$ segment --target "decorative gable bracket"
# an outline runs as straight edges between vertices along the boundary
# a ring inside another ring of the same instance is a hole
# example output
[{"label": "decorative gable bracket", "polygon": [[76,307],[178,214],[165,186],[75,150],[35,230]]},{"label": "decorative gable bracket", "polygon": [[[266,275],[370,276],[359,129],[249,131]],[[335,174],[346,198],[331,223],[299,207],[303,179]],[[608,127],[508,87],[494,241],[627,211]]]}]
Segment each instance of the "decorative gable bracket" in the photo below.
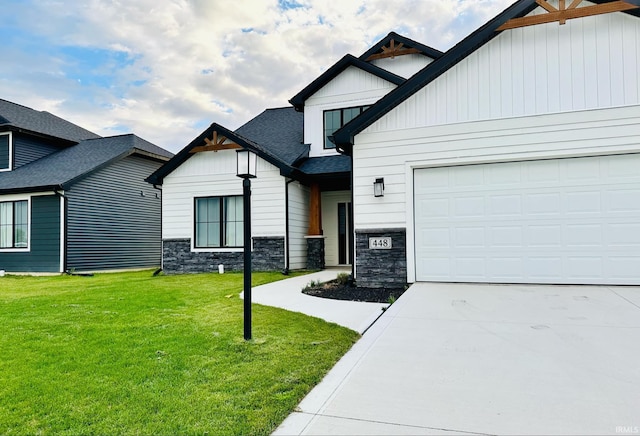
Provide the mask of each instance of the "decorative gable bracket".
[{"label": "decorative gable bracket", "polygon": [[405,47],[401,41],[397,46],[394,39],[391,39],[388,46],[382,46],[381,48],[382,52],[370,55],[366,60],[367,61],[378,59],[389,58],[393,58],[404,55],[411,54],[421,53],[421,51],[415,48]]},{"label": "decorative gable bracket", "polygon": [[196,153],[201,152],[212,151],[216,152],[222,150],[239,149],[243,148],[241,146],[233,142],[226,142],[227,138],[222,135],[218,136],[218,132],[214,130],[213,133],[213,138],[211,139],[205,137],[204,142],[205,140],[206,145],[198,146],[191,149],[188,153]]},{"label": "decorative gable bracket", "polygon": [[565,24],[568,19],[580,18],[614,12],[620,12],[640,7],[622,0],[618,0],[591,6],[578,7],[583,0],[573,0],[567,8],[566,4],[567,0],[558,0],[558,9],[545,0],[536,0],[537,4],[548,12],[544,14],[515,18],[507,21],[501,26],[496,29],[498,31],[558,21],[560,25]]}]

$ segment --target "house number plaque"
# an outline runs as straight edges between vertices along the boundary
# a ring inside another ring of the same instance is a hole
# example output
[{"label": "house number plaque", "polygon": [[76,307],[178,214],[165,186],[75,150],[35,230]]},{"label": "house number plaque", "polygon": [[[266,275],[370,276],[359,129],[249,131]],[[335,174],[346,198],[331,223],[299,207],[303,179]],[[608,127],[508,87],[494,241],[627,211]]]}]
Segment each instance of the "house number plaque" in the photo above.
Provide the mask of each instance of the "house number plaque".
[{"label": "house number plaque", "polygon": [[390,237],[370,237],[369,240],[369,249],[391,249],[392,247],[392,238]]}]

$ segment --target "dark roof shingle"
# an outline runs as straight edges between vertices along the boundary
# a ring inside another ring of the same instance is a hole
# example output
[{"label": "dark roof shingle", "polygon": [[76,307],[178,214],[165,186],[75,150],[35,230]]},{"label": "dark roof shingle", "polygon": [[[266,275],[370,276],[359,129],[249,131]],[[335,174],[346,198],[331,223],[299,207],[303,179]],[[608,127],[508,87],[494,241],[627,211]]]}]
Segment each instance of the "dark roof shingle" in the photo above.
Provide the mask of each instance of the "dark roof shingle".
[{"label": "dark roof shingle", "polygon": [[0,128],[5,127],[24,130],[33,133],[41,134],[77,143],[83,140],[90,139],[99,138],[100,136],[81,127],[45,111],[38,111],[6,100],[0,99]]},{"label": "dark roof shingle", "polygon": [[61,189],[67,189],[76,181],[105,166],[115,160],[137,152],[150,157],[161,160],[168,160],[173,154],[151,143],[132,134],[85,140],[78,144],[61,150],[9,172],[1,173],[0,178],[0,193],[19,192],[33,192],[38,190]]}]

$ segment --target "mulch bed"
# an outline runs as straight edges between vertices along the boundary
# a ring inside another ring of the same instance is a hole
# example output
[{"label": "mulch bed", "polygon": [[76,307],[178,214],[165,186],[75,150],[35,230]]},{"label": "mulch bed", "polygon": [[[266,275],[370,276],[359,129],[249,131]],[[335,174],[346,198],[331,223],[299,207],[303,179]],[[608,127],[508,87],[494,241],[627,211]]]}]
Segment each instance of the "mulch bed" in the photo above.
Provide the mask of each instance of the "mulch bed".
[{"label": "mulch bed", "polygon": [[391,298],[396,299],[405,292],[405,288],[374,288],[350,286],[349,284],[342,284],[335,281],[331,281],[303,290],[305,294],[322,298],[366,302],[389,303]]}]

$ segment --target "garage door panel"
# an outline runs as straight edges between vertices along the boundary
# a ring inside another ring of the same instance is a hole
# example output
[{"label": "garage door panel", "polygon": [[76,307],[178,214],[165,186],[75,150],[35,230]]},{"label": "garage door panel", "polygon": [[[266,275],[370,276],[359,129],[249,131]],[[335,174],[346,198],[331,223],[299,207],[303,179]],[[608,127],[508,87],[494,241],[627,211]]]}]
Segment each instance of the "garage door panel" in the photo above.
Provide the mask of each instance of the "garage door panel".
[{"label": "garage door panel", "polygon": [[613,212],[630,212],[634,214],[640,210],[640,189],[630,188],[622,188],[620,189],[607,191],[606,194],[608,209]]},{"label": "garage door panel", "polygon": [[569,248],[577,248],[582,247],[586,248],[591,247],[598,249],[603,245],[603,226],[600,224],[567,224],[565,227],[563,245]]},{"label": "garage door panel", "polygon": [[488,209],[490,214],[495,217],[498,216],[518,216],[522,214],[522,199],[521,195],[508,194],[506,195],[493,195],[488,198],[490,203]]},{"label": "garage door panel", "polygon": [[634,223],[615,223],[608,225],[606,233],[608,242],[613,247],[632,247],[640,250],[640,222]]},{"label": "garage door panel", "polygon": [[561,214],[561,194],[548,192],[546,193],[530,193],[525,195],[525,213],[534,217],[538,215],[557,215]]},{"label": "garage door panel", "polygon": [[579,214],[590,214],[588,213],[599,215],[602,210],[602,195],[600,191],[581,191],[577,192],[566,192],[564,200],[565,210],[568,215]]},{"label": "garage door panel", "polygon": [[609,156],[488,164],[416,170],[414,175],[416,275],[418,280],[534,283],[640,284],[640,154]]},{"label": "garage door panel", "polygon": [[528,242],[528,246],[532,248],[558,248],[561,246],[562,238],[562,226],[559,224],[531,224],[527,226]]},{"label": "garage door panel", "polygon": [[485,229],[482,227],[470,227],[460,226],[452,229],[455,235],[455,246],[460,249],[484,248],[486,244],[485,237]]}]

